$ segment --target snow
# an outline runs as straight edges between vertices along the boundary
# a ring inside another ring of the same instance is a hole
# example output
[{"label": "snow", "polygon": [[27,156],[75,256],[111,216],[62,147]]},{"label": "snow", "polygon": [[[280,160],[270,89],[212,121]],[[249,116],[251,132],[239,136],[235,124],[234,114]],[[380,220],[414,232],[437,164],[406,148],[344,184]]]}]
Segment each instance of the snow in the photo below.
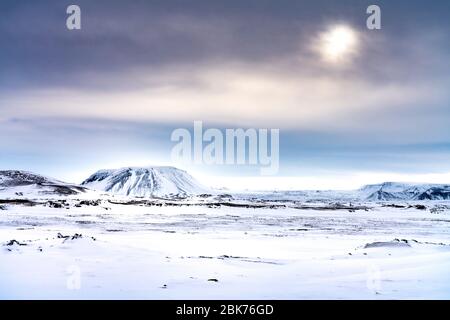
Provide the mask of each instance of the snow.
[{"label": "snow", "polygon": [[100,170],[83,182],[82,185],[95,190],[104,191],[119,195],[139,197],[155,197],[182,196],[200,194],[210,192],[207,188],[203,186],[185,171],[172,167],[163,167],[133,168],[129,167],[115,170]]},{"label": "snow", "polygon": [[0,197],[5,198],[33,198],[31,199],[53,196],[51,197],[60,196],[76,195],[88,192],[90,191],[79,185],[70,184],[63,182],[44,176],[25,171],[13,170],[6,171],[0,171]]},{"label": "snow", "polygon": [[[0,299],[283,299],[450,299],[450,211],[446,202],[425,202],[427,210],[416,209],[413,205],[398,208],[375,203],[364,204],[371,210],[324,210],[296,209],[297,203],[292,203],[286,208],[209,206],[213,199],[178,201],[176,205],[126,204],[116,204],[112,197],[103,196],[97,204],[77,206],[81,201],[74,197],[66,198],[67,206],[60,208],[51,208],[44,202],[31,206],[8,204],[0,213]],[[12,240],[24,245],[6,245]],[[325,206],[322,202],[312,204],[319,208]],[[439,207],[438,214],[430,209]]]},{"label": "snow", "polygon": [[363,199],[375,201],[379,200],[383,201],[396,200],[423,200],[427,199],[434,200],[450,200],[450,185],[436,184],[409,184],[393,182],[384,182],[386,183],[371,185],[367,185],[359,189],[360,198]]},{"label": "snow", "polygon": [[24,171],[0,171],[0,299],[450,299],[450,205],[448,201],[427,199],[448,199],[449,185],[412,185],[393,183],[367,186],[355,191],[304,191],[241,193],[210,192],[186,172],[170,167],[152,167],[97,171],[80,187]]}]

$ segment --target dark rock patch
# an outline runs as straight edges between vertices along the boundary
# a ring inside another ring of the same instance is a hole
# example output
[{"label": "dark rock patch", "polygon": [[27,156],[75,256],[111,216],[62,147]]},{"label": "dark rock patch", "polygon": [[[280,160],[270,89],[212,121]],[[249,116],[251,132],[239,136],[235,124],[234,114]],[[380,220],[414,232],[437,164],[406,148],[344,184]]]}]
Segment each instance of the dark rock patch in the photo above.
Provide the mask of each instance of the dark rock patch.
[{"label": "dark rock patch", "polygon": [[[83,238],[83,235],[78,233],[76,233],[73,235],[72,236],[68,235],[63,235],[60,233],[58,233],[57,236],[58,239],[64,239],[63,243],[64,242],[68,240],[74,240],[78,239]],[[96,241],[96,238],[94,237],[88,237],[94,241]]]},{"label": "dark rock patch", "polygon": [[12,239],[14,240],[11,240],[4,245],[7,246],[12,246],[16,245],[20,246],[24,246],[28,245],[24,243],[20,243],[19,241]]}]

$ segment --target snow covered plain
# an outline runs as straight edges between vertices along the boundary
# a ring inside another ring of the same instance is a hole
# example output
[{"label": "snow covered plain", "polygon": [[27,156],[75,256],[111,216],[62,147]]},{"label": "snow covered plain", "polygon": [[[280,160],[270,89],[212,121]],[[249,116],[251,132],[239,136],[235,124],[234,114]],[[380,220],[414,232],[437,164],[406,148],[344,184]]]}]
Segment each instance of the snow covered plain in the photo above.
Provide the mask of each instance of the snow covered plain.
[{"label": "snow covered plain", "polygon": [[418,201],[339,203],[321,201],[311,202],[263,200],[250,196],[232,200],[212,196],[173,201],[153,200],[129,200],[104,195],[83,201],[78,195],[13,203],[3,200],[0,210],[0,299],[7,299],[450,299],[450,205],[445,201]]}]

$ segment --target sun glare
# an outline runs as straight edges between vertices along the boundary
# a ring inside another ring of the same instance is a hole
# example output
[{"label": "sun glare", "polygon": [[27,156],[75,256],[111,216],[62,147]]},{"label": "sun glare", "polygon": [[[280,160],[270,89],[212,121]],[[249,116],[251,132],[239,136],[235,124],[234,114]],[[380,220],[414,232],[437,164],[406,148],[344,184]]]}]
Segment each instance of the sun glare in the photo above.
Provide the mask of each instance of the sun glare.
[{"label": "sun glare", "polygon": [[324,59],[330,62],[342,62],[357,52],[358,42],[358,36],[356,32],[351,28],[347,26],[339,25],[341,26],[336,26],[323,33],[320,38],[320,51]]}]

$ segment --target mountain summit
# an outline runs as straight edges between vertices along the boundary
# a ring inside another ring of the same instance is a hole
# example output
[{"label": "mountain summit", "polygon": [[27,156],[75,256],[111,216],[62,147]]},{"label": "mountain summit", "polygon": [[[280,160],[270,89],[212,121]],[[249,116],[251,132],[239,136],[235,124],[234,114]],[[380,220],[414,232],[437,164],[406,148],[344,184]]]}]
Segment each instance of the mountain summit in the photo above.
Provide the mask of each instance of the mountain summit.
[{"label": "mountain summit", "polygon": [[109,192],[120,195],[139,197],[149,197],[186,196],[205,193],[209,191],[204,187],[200,183],[185,171],[172,167],[152,167],[144,168],[128,167],[126,168],[107,170],[99,170],[82,183],[83,186],[96,190]]}]

